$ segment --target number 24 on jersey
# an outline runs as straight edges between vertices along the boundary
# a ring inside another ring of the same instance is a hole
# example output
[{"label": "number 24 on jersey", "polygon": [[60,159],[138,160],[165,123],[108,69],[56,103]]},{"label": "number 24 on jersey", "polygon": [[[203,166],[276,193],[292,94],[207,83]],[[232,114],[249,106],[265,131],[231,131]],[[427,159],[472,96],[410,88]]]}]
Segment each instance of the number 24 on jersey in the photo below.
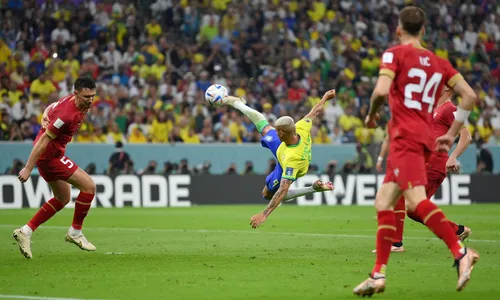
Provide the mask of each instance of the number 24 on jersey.
[{"label": "number 24 on jersey", "polygon": [[[416,83],[411,83],[406,85],[404,91],[404,95],[405,99],[404,102],[405,106],[411,109],[422,110],[422,102],[429,104],[428,111],[430,114],[433,109],[436,99],[435,99],[437,91],[443,77],[442,73],[435,73],[428,79],[427,73],[423,70],[419,68],[413,68],[408,71],[408,78],[418,78],[420,82]],[[421,60],[421,64],[426,62]],[[421,101],[417,100],[421,97]]]}]

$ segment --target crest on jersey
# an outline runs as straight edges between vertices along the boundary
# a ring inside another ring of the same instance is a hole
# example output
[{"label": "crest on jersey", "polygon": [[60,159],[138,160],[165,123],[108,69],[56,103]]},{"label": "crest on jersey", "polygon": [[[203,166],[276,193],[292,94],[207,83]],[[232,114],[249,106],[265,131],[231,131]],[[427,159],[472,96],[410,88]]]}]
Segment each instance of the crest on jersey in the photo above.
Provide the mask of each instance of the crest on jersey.
[{"label": "crest on jersey", "polygon": [[54,127],[58,128],[59,129],[66,123],[59,118],[57,118],[57,119],[54,123]]},{"label": "crest on jersey", "polygon": [[269,135],[268,134],[265,138],[265,139],[267,142],[271,142],[273,139],[273,137]]},{"label": "crest on jersey", "polygon": [[394,54],[391,52],[385,52],[382,57],[382,63],[386,63],[388,64],[392,63],[394,58]]},{"label": "crest on jersey", "polygon": [[294,168],[288,167],[287,166],[285,173],[287,176],[293,176],[293,174]]},{"label": "crest on jersey", "polygon": [[397,167],[394,171],[394,173],[396,176],[396,178],[399,174],[399,170]]}]

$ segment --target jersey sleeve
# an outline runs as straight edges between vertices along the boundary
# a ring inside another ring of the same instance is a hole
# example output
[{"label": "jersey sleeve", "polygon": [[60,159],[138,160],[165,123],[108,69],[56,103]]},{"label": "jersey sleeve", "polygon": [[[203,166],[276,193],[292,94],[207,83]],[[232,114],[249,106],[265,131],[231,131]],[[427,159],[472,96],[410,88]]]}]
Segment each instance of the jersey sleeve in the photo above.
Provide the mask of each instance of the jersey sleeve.
[{"label": "jersey sleeve", "polygon": [[47,128],[47,135],[54,139],[58,136],[70,125],[72,118],[66,113],[56,105],[55,104],[52,108],[53,112],[49,112],[49,116],[50,120],[48,125]]},{"label": "jersey sleeve", "polygon": [[400,65],[400,52],[401,51],[396,48],[392,48],[390,49],[385,51],[382,56],[381,61],[379,75],[386,75],[393,79],[394,79],[397,73],[399,65]]},{"label": "jersey sleeve", "polygon": [[309,118],[303,118],[303,119],[299,121],[296,123],[296,127],[297,131],[301,130],[302,131],[310,132],[310,131],[312,127],[312,120]]},{"label": "jersey sleeve", "polygon": [[463,77],[451,64],[448,60],[443,59],[442,58],[441,63],[443,63],[444,69],[444,81],[446,85],[450,88],[453,88],[456,84],[456,83],[462,79],[463,79]]}]

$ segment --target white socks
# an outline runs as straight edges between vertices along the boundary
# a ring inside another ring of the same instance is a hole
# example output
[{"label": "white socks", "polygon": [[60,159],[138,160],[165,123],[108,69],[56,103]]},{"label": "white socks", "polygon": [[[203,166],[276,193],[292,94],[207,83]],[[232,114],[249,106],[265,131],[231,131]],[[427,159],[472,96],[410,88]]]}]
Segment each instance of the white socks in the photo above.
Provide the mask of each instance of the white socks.
[{"label": "white socks", "polygon": [[[24,225],[21,229],[22,233],[30,237],[32,236],[33,232],[33,231],[28,225]],[[73,227],[70,227],[68,231],[68,234],[73,237],[78,236],[82,234],[81,230],[74,229]]]},{"label": "white socks", "polygon": [[24,225],[21,229],[22,233],[30,237],[32,236],[33,232],[33,231],[28,225]]},{"label": "white socks", "polygon": [[312,186],[309,186],[309,187],[290,189],[289,188],[288,192],[285,197],[284,200],[285,201],[291,200],[298,197],[307,195],[320,191],[315,191]]},{"label": "white socks", "polygon": [[259,112],[255,110],[243,103],[238,101],[237,101],[233,103],[232,104],[233,107],[241,112],[245,115],[255,124],[256,124],[260,121],[266,120],[264,116]]},{"label": "white socks", "polygon": [[81,230],[79,230],[75,229],[71,226],[68,231],[68,234],[73,237],[76,237],[82,234]]}]

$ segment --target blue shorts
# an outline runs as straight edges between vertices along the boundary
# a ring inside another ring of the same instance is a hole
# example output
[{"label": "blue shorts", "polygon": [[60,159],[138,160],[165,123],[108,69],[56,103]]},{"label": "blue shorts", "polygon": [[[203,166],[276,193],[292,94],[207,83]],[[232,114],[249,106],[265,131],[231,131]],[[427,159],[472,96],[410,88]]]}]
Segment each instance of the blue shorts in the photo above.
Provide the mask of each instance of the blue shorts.
[{"label": "blue shorts", "polygon": [[278,160],[275,168],[266,178],[266,186],[269,192],[275,193],[279,188],[282,175],[283,171],[276,154],[277,150],[280,146],[281,142],[279,138],[275,129],[272,129],[267,132],[267,134],[261,138],[261,145],[266,148],[270,149],[274,156]]}]

